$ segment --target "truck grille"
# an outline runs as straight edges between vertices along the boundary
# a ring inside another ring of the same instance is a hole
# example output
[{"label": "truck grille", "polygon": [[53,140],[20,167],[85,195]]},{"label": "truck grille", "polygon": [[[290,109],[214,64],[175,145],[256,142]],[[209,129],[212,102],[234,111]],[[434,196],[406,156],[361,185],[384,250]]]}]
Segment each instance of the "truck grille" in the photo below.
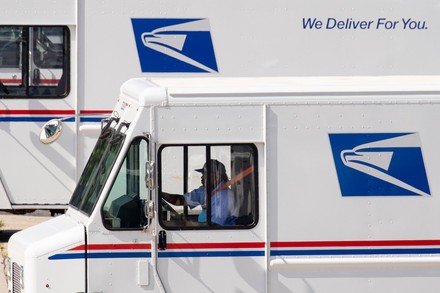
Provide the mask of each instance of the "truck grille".
[{"label": "truck grille", "polygon": [[12,266],[12,293],[20,293],[22,292],[22,288],[23,280],[22,281],[23,274],[22,267],[18,265],[18,264],[14,262]]}]

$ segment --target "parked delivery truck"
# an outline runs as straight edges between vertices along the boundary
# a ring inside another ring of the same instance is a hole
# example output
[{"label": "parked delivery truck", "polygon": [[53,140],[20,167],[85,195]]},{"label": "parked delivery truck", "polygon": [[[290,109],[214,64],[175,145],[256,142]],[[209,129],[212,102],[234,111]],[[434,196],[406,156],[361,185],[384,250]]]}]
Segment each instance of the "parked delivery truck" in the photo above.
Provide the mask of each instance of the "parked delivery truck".
[{"label": "parked delivery truck", "polygon": [[[440,186],[437,179],[440,173],[440,134],[436,129],[440,122],[440,78],[435,76],[390,76],[386,77],[266,78],[245,78],[131,79],[122,86],[120,96],[109,119],[103,120],[100,135],[73,194],[66,214],[14,234],[9,241],[8,269],[9,293],[73,292],[326,292],[382,292],[438,292],[440,279]],[[40,136],[46,140],[57,134],[60,123],[49,123]]]},{"label": "parked delivery truck", "polygon": [[[256,0],[226,1],[183,0],[38,0],[3,0],[0,15],[0,210],[23,212],[36,209],[65,210],[99,134],[101,118],[111,114],[121,84],[132,77],[198,77],[334,76],[440,75],[440,62],[438,55],[440,48],[440,7],[437,0],[310,1],[304,0],[282,0],[274,1]],[[49,146],[40,144],[36,133],[45,123],[54,118],[64,119],[64,133],[58,143]]]}]

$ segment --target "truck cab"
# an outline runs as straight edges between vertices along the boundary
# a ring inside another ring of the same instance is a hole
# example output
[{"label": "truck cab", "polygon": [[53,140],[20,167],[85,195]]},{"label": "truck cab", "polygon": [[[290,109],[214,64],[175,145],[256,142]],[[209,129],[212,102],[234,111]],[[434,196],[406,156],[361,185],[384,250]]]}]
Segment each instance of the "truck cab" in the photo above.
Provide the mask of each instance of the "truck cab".
[{"label": "truck cab", "polygon": [[[262,139],[260,130],[249,131],[253,122],[245,116],[260,114],[258,107],[245,114],[240,114],[244,123],[239,126],[232,120],[222,116],[235,116],[226,105],[207,105],[195,108],[187,122],[190,132],[186,134],[177,129],[175,124],[186,107],[167,108],[168,97],[164,88],[142,79],[136,79],[125,83],[121,95],[111,116],[102,123],[101,133],[70,201],[68,210],[64,215],[13,235],[9,243],[9,289],[13,292],[46,292],[49,288],[55,292],[130,292],[179,291],[185,281],[185,290],[204,291],[208,288],[217,291],[239,288],[247,292],[264,288],[265,246],[263,236],[264,227],[259,212],[258,190],[265,185],[259,185],[257,163],[263,151],[261,144],[249,143]],[[226,274],[241,275],[239,284],[219,282]],[[202,192],[204,197],[198,201],[189,195]],[[218,117],[207,123],[215,106]],[[227,133],[234,135],[225,140],[220,137]],[[183,282],[175,282],[171,274]]]}]

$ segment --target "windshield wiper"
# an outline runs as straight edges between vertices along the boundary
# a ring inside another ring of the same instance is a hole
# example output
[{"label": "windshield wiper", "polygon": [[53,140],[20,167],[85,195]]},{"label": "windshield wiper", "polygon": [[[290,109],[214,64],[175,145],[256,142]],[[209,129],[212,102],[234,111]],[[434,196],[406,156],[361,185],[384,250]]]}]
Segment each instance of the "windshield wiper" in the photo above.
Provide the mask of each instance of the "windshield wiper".
[{"label": "windshield wiper", "polygon": [[110,145],[111,144],[119,143],[123,138],[124,136],[125,135],[121,133],[122,128],[125,127],[128,129],[130,123],[126,122],[121,122],[117,130],[114,134],[110,141]]}]

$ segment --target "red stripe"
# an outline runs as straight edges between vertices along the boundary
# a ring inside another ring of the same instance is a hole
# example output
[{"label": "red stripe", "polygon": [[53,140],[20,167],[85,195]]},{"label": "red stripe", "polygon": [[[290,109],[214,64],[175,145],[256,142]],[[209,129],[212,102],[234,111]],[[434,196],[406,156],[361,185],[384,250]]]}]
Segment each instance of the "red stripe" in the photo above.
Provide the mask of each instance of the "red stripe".
[{"label": "red stripe", "polygon": [[0,115],[75,115],[75,111],[73,110],[18,110],[0,109]]},{"label": "red stripe", "polygon": [[373,247],[380,246],[436,246],[440,245],[440,240],[359,240],[355,241],[306,241],[284,242],[271,242],[269,247],[273,248],[298,247],[342,247],[375,246]]},{"label": "red stripe", "polygon": [[167,244],[167,248],[172,249],[222,249],[243,248],[264,248],[266,243],[262,242],[233,242],[231,243],[169,243]]},{"label": "red stripe", "polygon": [[69,249],[69,251],[71,251],[84,250],[85,246],[86,245],[82,245]]},{"label": "red stripe", "polygon": [[[60,79],[41,79],[40,78],[38,86],[40,84],[51,84],[56,85],[59,83]],[[2,83],[17,84],[17,85],[22,84],[22,79],[0,79],[0,80]]]},{"label": "red stripe", "polygon": [[58,85],[58,84],[60,80],[61,79],[40,79],[38,84],[36,85],[43,84],[49,84]]},{"label": "red stripe", "polygon": [[[151,249],[151,245],[146,243],[141,243],[143,244],[138,243],[140,244],[91,244],[87,245],[89,251],[90,250],[147,250]],[[85,245],[80,245],[69,250],[72,251],[85,250]]]},{"label": "red stripe", "polygon": [[4,83],[12,84],[16,84],[18,85],[22,83],[22,79],[0,79],[1,82]]},{"label": "red stripe", "polygon": [[[236,243],[167,243],[167,249],[221,249],[256,248],[265,248],[265,242],[238,242]],[[151,249],[151,244],[142,244],[91,244],[87,245],[88,250],[132,250],[147,249]],[[69,250],[72,251],[81,251],[85,250],[85,245],[80,245]]]},{"label": "red stripe", "polygon": [[82,110],[81,109],[80,114],[110,114],[114,111],[110,110]]},{"label": "red stripe", "polygon": [[[0,115],[50,115],[48,114],[55,115],[75,115],[75,110],[16,110],[4,109],[0,109]],[[81,109],[80,114],[111,114],[113,110],[82,110]]]}]

